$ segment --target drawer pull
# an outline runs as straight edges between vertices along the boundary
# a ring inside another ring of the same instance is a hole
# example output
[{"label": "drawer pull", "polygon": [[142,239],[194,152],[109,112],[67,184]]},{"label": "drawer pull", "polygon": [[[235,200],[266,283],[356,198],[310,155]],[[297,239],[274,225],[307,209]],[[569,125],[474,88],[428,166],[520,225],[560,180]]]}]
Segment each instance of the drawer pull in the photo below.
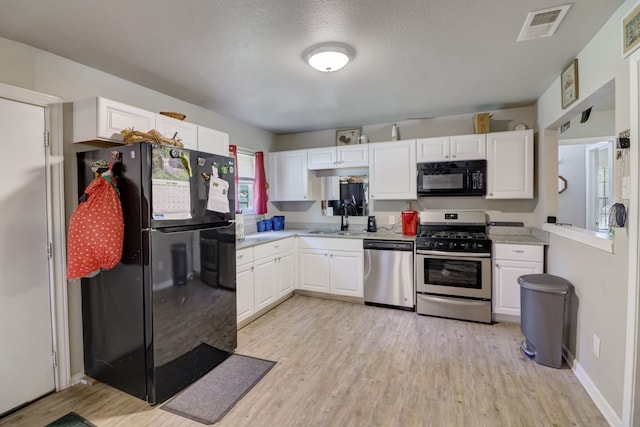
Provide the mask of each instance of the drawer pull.
[{"label": "drawer pull", "polygon": [[241,259],[245,256],[243,255],[238,255],[238,258]]},{"label": "drawer pull", "polygon": [[513,250],[514,253],[520,253],[518,254],[524,253],[524,250]]}]

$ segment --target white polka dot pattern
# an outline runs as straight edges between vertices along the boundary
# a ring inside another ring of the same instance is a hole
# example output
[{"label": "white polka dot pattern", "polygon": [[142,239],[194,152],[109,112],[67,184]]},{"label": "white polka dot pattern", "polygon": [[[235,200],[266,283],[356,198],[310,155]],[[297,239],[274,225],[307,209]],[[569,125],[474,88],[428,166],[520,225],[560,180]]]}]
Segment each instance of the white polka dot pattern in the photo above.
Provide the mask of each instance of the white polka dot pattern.
[{"label": "white polka dot pattern", "polygon": [[94,179],[84,192],[89,196],[87,200],[80,203],[72,215],[70,220],[67,244],[67,276],[68,280],[89,276],[101,269],[107,270],[116,266],[121,260],[124,234],[124,222],[120,200],[113,186],[104,178],[100,176]]}]

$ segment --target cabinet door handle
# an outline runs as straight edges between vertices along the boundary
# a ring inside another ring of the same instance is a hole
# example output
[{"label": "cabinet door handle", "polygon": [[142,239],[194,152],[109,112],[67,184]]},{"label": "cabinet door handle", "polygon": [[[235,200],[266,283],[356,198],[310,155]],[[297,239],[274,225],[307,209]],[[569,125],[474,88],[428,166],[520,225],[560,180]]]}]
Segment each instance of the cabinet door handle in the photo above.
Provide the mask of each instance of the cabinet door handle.
[{"label": "cabinet door handle", "polygon": [[449,155],[446,155],[443,157],[448,159],[449,157]]},{"label": "cabinet door handle", "polygon": [[254,271],[254,267],[252,265],[251,269],[252,273]]},{"label": "cabinet door handle", "polygon": [[456,158],[456,157],[455,153],[453,156],[452,154],[452,158]]},{"label": "cabinet door handle", "polygon": [[277,249],[279,248],[279,245],[274,245],[274,248]]},{"label": "cabinet door handle", "polygon": [[496,268],[500,268],[500,265],[496,263],[495,266]]}]

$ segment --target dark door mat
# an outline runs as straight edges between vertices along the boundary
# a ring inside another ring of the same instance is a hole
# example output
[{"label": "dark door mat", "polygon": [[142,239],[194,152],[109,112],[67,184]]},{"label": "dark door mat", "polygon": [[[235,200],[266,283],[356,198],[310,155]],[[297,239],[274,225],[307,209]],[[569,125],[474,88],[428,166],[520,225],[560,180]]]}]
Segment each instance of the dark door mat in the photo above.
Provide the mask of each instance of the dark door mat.
[{"label": "dark door mat", "polygon": [[96,426],[79,415],[74,412],[70,412],[65,415],[49,424],[44,427],[96,427]]},{"label": "dark door mat", "polygon": [[212,424],[217,422],[245,395],[275,366],[276,362],[240,355],[234,354],[196,382],[164,404],[161,409],[183,416],[204,424]]}]

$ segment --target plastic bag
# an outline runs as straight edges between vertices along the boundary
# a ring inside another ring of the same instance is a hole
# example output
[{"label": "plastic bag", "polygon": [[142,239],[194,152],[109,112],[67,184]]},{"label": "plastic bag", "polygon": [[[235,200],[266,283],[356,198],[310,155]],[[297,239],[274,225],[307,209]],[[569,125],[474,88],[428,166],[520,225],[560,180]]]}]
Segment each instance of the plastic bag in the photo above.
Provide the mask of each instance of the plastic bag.
[{"label": "plastic bag", "polygon": [[68,280],[84,277],[89,277],[98,273],[101,269],[108,270],[114,267],[120,262],[122,255],[124,232],[124,222],[120,200],[111,172],[108,171],[94,179],[86,189],[81,202],[71,216],[67,242],[67,276]]}]

